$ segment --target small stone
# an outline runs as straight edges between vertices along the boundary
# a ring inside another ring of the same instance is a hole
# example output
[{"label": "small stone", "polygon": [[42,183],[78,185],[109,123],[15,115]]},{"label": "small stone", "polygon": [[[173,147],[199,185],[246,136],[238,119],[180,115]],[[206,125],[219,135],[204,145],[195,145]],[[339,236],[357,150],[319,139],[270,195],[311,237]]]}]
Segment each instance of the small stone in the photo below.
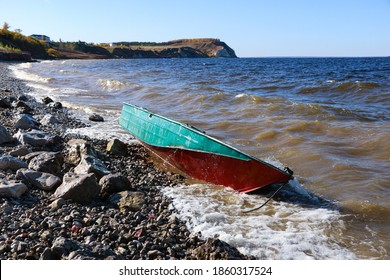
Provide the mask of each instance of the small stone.
[{"label": "small stone", "polygon": [[6,214],[11,214],[13,212],[13,208],[10,206],[8,202],[5,202],[0,208],[0,212]]},{"label": "small stone", "polygon": [[152,250],[147,252],[147,256],[151,259],[155,259],[160,256],[163,256],[163,253],[158,250]]},{"label": "small stone", "polygon": [[49,97],[44,97],[43,99],[42,97],[42,102],[47,105],[48,104],[54,102],[53,99],[52,99]]},{"label": "small stone", "polygon": [[52,238],[53,236],[50,230],[46,230],[41,234],[41,238],[44,240],[47,240]]},{"label": "small stone", "polygon": [[126,248],[122,247],[118,247],[118,250],[117,248],[118,253],[122,255],[126,255],[128,252],[128,250]]},{"label": "small stone", "polygon": [[101,116],[95,113],[91,115],[90,114],[89,119],[90,121],[99,122],[104,122],[104,118]]},{"label": "small stone", "polygon": [[52,210],[56,210],[60,208],[66,204],[66,201],[63,199],[61,198],[59,198],[55,200],[49,205]]},{"label": "small stone", "polygon": [[63,107],[62,103],[60,102],[52,102],[48,104],[49,106],[50,107],[56,109],[62,109]]}]

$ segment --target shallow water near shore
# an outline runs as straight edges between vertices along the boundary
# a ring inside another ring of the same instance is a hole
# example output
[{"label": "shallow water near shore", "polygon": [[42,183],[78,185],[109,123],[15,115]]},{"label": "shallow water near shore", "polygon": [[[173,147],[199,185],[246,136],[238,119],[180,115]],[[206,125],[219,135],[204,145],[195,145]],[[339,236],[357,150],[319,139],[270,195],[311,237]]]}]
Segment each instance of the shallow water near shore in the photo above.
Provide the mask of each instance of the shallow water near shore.
[{"label": "shallow water near shore", "polygon": [[30,93],[38,98],[49,96],[74,109],[75,114],[85,119],[85,112],[96,112],[104,116],[106,121],[83,130],[83,133],[106,138],[119,136],[128,142],[130,136],[117,125],[122,102],[133,103],[165,116],[190,124],[246,152],[280,167],[289,166],[295,173],[295,179],[287,190],[260,210],[249,213],[243,212],[264,203],[266,194],[240,194],[222,187],[196,183],[163,189],[164,193],[173,198],[173,205],[192,230],[206,237],[215,235],[240,249],[244,253],[267,259],[389,259],[390,253],[390,174],[390,58],[249,58],[243,59],[72,60],[25,63],[11,66],[16,77],[26,80],[35,90]]}]

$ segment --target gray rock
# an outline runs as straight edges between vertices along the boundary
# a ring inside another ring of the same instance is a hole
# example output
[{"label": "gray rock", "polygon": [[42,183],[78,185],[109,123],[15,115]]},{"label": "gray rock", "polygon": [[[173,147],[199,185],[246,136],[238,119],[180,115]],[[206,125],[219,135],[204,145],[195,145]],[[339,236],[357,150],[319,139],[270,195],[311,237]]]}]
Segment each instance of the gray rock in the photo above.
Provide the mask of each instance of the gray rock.
[{"label": "gray rock", "polygon": [[51,114],[47,114],[40,120],[41,124],[46,125],[56,124],[60,123],[58,119],[52,115]]},{"label": "gray rock", "polygon": [[50,248],[47,247],[42,253],[40,257],[40,260],[59,260],[61,259],[61,255],[54,251]]},{"label": "gray rock", "polygon": [[21,100],[17,100],[11,103],[12,107],[17,108],[22,108],[26,110],[26,111],[30,111],[31,109],[27,104],[25,101]]},{"label": "gray rock", "polygon": [[0,124],[0,144],[11,142],[13,141],[13,138],[9,133],[5,127]]},{"label": "gray rock", "polygon": [[15,181],[11,180],[11,181],[0,180],[0,196],[6,197],[19,198],[28,190],[27,186],[25,184]]},{"label": "gray rock", "polygon": [[84,155],[90,155],[96,157],[97,157],[96,151],[95,150],[92,145],[89,144],[86,140],[82,139],[72,139],[67,142],[67,147],[65,155],[65,161],[72,164],[76,165],[80,163],[83,154]]},{"label": "gray rock", "polygon": [[89,119],[90,121],[99,122],[104,122],[104,118],[101,116],[95,113],[91,115],[90,114]]},{"label": "gray rock", "polygon": [[42,97],[42,102],[47,105],[48,104],[54,102],[53,99],[52,99],[49,97],[44,97],[43,99]]},{"label": "gray rock", "polygon": [[109,174],[104,176],[100,179],[99,184],[101,188],[100,194],[103,198],[110,194],[119,192],[124,191],[129,191],[133,190],[130,181],[124,176],[120,174]]},{"label": "gray rock", "polygon": [[66,173],[63,178],[63,183],[55,190],[54,197],[58,198],[69,199],[82,204],[91,202],[95,198],[96,198],[100,190],[100,188],[97,182],[96,177],[93,173],[87,174],[78,174]]},{"label": "gray rock", "polygon": [[56,254],[61,256],[65,255],[65,256],[69,254],[70,252],[75,251],[79,249],[81,245],[80,243],[74,240],[69,239],[64,237],[59,237],[55,239],[51,248],[53,252],[57,253]]},{"label": "gray rock", "polygon": [[29,163],[28,168],[37,171],[44,172],[57,175],[60,174],[64,160],[63,155],[59,152],[43,152],[38,155],[32,159]]},{"label": "gray rock", "polygon": [[0,108],[11,108],[11,104],[8,100],[4,98],[0,98]]},{"label": "gray rock", "polygon": [[55,109],[59,109],[63,108],[63,106],[61,102],[52,102],[48,104],[48,106]]},{"label": "gray rock", "polygon": [[83,174],[94,173],[98,179],[99,179],[105,175],[110,174],[111,172],[99,159],[94,157],[90,155],[83,155],[79,164],[75,167],[74,172],[77,174]]},{"label": "gray rock", "polygon": [[155,259],[159,257],[163,257],[164,255],[161,251],[157,250],[152,250],[147,252],[147,257],[148,255],[149,259]]},{"label": "gray rock", "polygon": [[28,163],[34,158],[39,155],[43,153],[45,153],[45,151],[36,151],[38,152],[33,152],[26,154],[28,155],[22,156],[22,159]]},{"label": "gray rock", "polygon": [[27,168],[27,163],[12,156],[3,156],[1,157],[0,158],[0,170],[10,170],[15,171],[21,168]]},{"label": "gray rock", "polygon": [[49,205],[52,210],[56,210],[60,208],[66,204],[66,201],[63,199],[61,198],[59,198],[55,200]]},{"label": "gray rock", "polygon": [[28,154],[32,152],[33,151],[29,148],[25,146],[24,146],[17,148],[13,150],[10,152],[9,153],[10,156],[18,157],[22,157],[27,155]]},{"label": "gray rock", "polygon": [[29,129],[36,128],[39,126],[39,122],[30,115],[26,114],[21,114],[17,116],[16,117],[14,127],[18,129],[25,129],[25,130]]},{"label": "gray rock", "polygon": [[139,211],[145,203],[145,197],[144,193],[140,192],[126,191],[121,192],[116,194],[113,194],[110,198],[110,202],[115,205],[120,209],[128,209],[135,212],[135,211]]},{"label": "gray rock", "polygon": [[68,256],[66,259],[69,260],[94,260],[95,258],[89,255],[92,253],[81,250],[76,250],[78,251],[72,251]]},{"label": "gray rock", "polygon": [[6,201],[0,208],[0,212],[6,214],[11,214],[13,211],[13,209],[11,205]]},{"label": "gray rock", "polygon": [[35,147],[41,146],[45,146],[51,143],[52,143],[53,139],[52,135],[49,133],[43,132],[39,130],[31,130],[30,132],[22,131],[24,130],[20,130],[13,136],[18,139],[18,141],[24,145],[28,144]]},{"label": "gray rock", "polygon": [[35,171],[34,170],[26,169],[19,169],[16,174],[18,179],[25,180],[30,184],[33,186],[46,191],[50,191],[58,187],[61,183],[61,179],[58,177],[54,175],[48,173]]},{"label": "gray rock", "polygon": [[116,155],[125,156],[127,153],[127,147],[125,143],[116,138],[110,140],[107,145],[106,150],[108,152],[111,154]]}]

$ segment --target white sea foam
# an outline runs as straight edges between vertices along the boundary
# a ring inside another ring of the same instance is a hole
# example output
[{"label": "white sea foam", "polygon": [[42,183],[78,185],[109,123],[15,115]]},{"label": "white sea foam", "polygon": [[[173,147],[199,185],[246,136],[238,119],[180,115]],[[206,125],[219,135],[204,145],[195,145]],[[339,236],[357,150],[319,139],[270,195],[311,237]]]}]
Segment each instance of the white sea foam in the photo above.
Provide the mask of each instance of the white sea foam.
[{"label": "white sea foam", "polygon": [[134,90],[138,90],[142,88],[142,86],[132,82],[125,82],[113,79],[109,80],[100,79],[99,78],[98,83],[104,90],[109,91],[117,91],[124,87],[132,88]]},{"label": "white sea foam", "polygon": [[222,240],[238,248],[242,253],[268,259],[356,259],[355,255],[347,249],[340,246],[331,231],[329,234],[329,228],[337,228],[344,231],[344,225],[340,218],[340,213],[334,210],[311,208],[306,208],[281,202],[272,201],[259,211],[245,214],[243,211],[263,203],[266,198],[261,196],[253,195],[239,194],[229,189],[223,189],[213,186],[196,184],[198,185],[183,185],[175,187],[167,187],[162,190],[165,194],[173,199],[172,206],[178,210],[180,218],[184,219],[192,232],[201,232],[205,238],[218,236]]},{"label": "white sea foam", "polygon": [[16,65],[10,66],[10,68],[13,72],[16,77],[16,78],[21,79],[27,81],[43,83],[47,83],[53,80],[53,78],[49,77],[44,77],[24,70],[31,68],[31,63],[24,63]]}]

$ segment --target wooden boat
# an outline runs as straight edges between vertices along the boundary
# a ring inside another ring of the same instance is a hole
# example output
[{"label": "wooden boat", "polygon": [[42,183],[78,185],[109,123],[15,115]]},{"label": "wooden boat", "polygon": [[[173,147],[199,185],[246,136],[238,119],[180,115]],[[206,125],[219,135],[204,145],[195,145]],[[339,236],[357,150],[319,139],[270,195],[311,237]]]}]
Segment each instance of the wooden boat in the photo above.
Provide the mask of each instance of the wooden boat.
[{"label": "wooden boat", "polygon": [[244,153],[233,147],[207,135],[203,132],[190,125],[184,124],[153,113],[143,108],[130,104],[124,103],[119,122],[121,126],[127,130],[145,146],[164,160],[194,178],[210,183],[230,187],[240,192],[249,192],[271,184],[288,182],[292,177],[292,172],[288,169],[282,170],[270,164]]}]

